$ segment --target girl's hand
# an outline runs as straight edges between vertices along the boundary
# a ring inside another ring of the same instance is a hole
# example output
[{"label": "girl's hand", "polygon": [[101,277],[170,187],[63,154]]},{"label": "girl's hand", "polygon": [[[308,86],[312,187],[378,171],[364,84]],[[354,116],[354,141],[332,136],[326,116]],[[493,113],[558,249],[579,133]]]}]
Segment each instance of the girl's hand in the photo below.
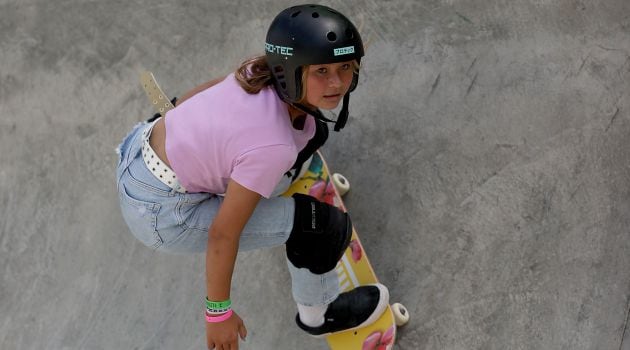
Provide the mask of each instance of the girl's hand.
[{"label": "girl's hand", "polygon": [[238,341],[239,336],[244,341],[247,334],[246,328],[241,318],[234,312],[232,316],[227,320],[217,323],[212,323],[206,322],[207,345],[208,349],[225,350],[238,350],[239,340]]}]

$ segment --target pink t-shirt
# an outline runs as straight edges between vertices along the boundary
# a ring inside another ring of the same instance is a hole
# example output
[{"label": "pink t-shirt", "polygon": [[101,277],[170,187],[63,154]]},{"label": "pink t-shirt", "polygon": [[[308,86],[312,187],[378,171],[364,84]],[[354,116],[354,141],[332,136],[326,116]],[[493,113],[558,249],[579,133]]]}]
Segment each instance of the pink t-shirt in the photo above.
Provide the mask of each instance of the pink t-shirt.
[{"label": "pink t-shirt", "polygon": [[303,130],[297,130],[292,127],[286,104],[281,101],[272,87],[265,88],[257,94],[249,94],[242,89],[234,75],[230,74],[225,80],[195,95],[168,112],[165,117],[166,133],[166,153],[172,167],[182,185],[190,192],[205,192],[223,195],[231,178],[241,185],[268,198],[283,176],[295,162],[298,153],[315,134],[315,122],[312,116],[308,116]]}]

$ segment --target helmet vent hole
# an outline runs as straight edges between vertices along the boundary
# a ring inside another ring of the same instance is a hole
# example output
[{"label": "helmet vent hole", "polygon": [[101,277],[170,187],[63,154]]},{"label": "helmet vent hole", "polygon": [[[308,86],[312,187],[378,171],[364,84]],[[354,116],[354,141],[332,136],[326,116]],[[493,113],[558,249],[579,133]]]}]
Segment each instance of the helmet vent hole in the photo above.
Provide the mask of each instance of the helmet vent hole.
[{"label": "helmet vent hole", "polygon": [[337,40],[337,36],[335,32],[328,32],[327,37],[328,40],[332,42],[333,42]]},{"label": "helmet vent hole", "polygon": [[283,90],[286,90],[287,86],[285,82],[280,82],[280,84]]},{"label": "helmet vent hole", "polygon": [[317,12],[313,12],[312,15],[313,18],[318,18],[319,17],[319,13]]},{"label": "helmet vent hole", "polygon": [[345,32],[347,38],[352,39],[354,38],[354,32],[349,28],[347,28]]},{"label": "helmet vent hole", "polygon": [[293,18],[297,17],[301,12],[302,11],[296,11],[298,12],[294,12],[291,16]]}]

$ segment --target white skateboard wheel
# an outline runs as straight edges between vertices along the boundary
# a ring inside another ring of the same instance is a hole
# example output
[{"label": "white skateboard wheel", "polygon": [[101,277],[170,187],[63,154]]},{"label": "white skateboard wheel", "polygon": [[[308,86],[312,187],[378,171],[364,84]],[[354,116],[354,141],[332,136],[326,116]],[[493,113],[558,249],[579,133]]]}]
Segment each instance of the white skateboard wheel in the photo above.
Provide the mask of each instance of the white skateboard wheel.
[{"label": "white skateboard wheel", "polygon": [[391,306],[394,314],[395,322],[398,327],[405,325],[409,320],[409,313],[405,306],[399,303],[395,303]]},{"label": "white skateboard wheel", "polygon": [[332,176],[332,180],[334,185],[341,196],[343,196],[349,191],[350,187],[349,181],[342,175],[338,173],[334,173]]}]

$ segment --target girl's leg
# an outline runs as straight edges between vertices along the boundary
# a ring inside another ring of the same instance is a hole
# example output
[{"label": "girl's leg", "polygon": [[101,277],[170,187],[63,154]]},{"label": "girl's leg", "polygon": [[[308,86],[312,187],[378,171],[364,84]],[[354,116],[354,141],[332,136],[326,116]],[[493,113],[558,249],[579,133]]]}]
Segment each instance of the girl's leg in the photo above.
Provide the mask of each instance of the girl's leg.
[{"label": "girl's leg", "polygon": [[[269,199],[262,199],[241,234],[239,251],[244,251],[281,246],[287,241],[293,227],[295,206],[293,198],[279,197],[274,197]],[[326,305],[336,298],[340,293],[337,272],[333,270],[321,275],[312,274],[308,269],[295,267],[287,260],[288,266],[292,281],[292,288],[294,300],[300,304],[308,306]],[[177,240],[173,243],[165,242],[163,251],[180,252],[205,252],[207,241],[208,229],[224,198],[215,196],[196,205],[192,212],[187,214],[187,231],[182,235],[186,236]]]},{"label": "girl's leg", "polygon": [[338,275],[335,269],[320,275],[313,274],[308,269],[295,267],[288,259],[287,263],[292,280],[292,288],[294,300],[299,304],[306,306],[319,306],[326,305],[336,299],[340,292]]},{"label": "girl's leg", "polygon": [[[351,291],[341,294],[336,269],[317,276],[305,268],[297,268],[287,259],[288,266],[292,281],[292,295],[298,306],[299,316],[296,320],[299,327],[310,334],[319,337],[332,332],[362,327],[375,321],[386,310],[389,298],[387,289],[383,285],[361,286]],[[276,197],[261,200],[241,235],[239,250],[249,250],[284,245],[292,232],[295,209],[294,198]],[[165,242],[164,250],[205,252],[207,242],[207,230],[223,199],[215,196],[195,205],[186,222],[189,227],[184,235],[187,239],[176,239],[173,243]]]}]

